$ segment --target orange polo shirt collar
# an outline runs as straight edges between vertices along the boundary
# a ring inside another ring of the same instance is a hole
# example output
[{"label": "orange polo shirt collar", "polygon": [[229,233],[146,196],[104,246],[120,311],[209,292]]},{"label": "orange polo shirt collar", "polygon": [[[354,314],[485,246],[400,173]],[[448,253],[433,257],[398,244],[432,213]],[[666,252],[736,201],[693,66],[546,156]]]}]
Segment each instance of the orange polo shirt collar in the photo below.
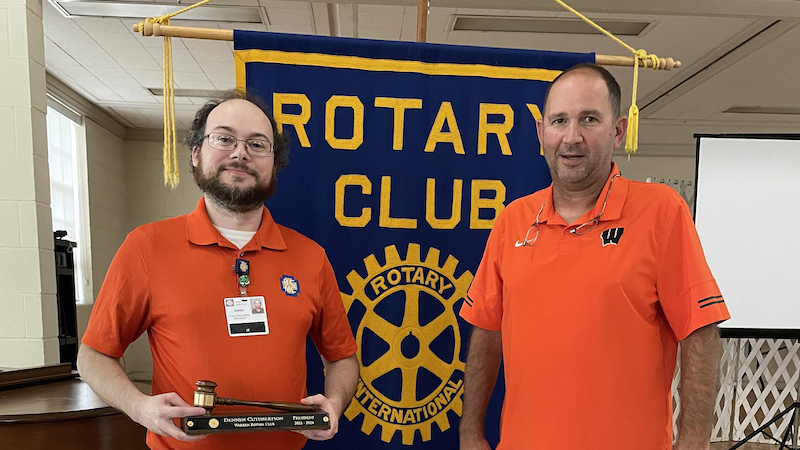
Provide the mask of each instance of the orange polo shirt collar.
[{"label": "orange polo shirt collar", "polygon": [[[621,177],[616,178],[612,185],[608,184],[615,175],[622,175],[616,164],[612,162],[612,166],[611,171],[593,209],[584,214],[581,218],[577,219],[574,224],[578,225],[586,222],[597,216],[603,210],[603,206],[609,187],[613,188],[609,195],[605,210],[600,217],[600,222],[619,219],[627,196],[628,188],[628,180]],[[540,217],[540,223],[548,223],[552,225],[562,225],[567,226],[563,218],[555,211],[553,201],[553,183],[549,187],[545,189],[545,204]]]},{"label": "orange polo shirt collar", "polygon": [[[213,225],[206,210],[205,198],[201,197],[195,210],[188,215],[186,223],[186,236],[189,241],[197,245],[211,245],[215,244],[225,247],[236,249],[238,248],[223,237]],[[265,248],[276,250],[285,250],[287,246],[278,227],[267,208],[263,206],[263,213],[260,226],[253,238],[241,251],[259,250]]]}]

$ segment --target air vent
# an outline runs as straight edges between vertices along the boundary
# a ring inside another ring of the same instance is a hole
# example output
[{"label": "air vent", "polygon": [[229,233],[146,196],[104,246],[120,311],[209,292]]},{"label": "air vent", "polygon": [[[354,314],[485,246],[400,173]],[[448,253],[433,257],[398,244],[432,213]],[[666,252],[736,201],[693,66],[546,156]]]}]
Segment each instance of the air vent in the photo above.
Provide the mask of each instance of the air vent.
[{"label": "air vent", "polygon": [[[456,16],[452,29],[458,31],[484,31],[538,33],[559,34],[603,34],[580,19],[562,18],[548,18],[501,16]],[[640,36],[653,22],[645,21],[594,20],[597,24],[617,36]]]},{"label": "air vent", "polygon": [[[223,97],[226,91],[214,90],[192,89],[174,89],[174,96],[176,97],[195,98],[206,99]],[[146,88],[150,93],[156,96],[163,96],[163,88]]]},{"label": "air vent", "polygon": [[745,114],[763,114],[776,115],[774,114],[783,115],[800,115],[800,107],[761,107],[757,106],[753,107],[735,106],[723,111],[724,113]]},{"label": "air vent", "polygon": [[[131,3],[107,1],[71,1],[49,0],[52,5],[66,17],[98,17],[121,18],[134,18],[138,19],[161,16],[175,12],[190,5],[171,3],[167,4],[149,3]],[[262,23],[262,18],[258,7],[223,6],[216,6],[212,4],[190,10],[180,15],[178,19],[205,21],[245,23]]]}]

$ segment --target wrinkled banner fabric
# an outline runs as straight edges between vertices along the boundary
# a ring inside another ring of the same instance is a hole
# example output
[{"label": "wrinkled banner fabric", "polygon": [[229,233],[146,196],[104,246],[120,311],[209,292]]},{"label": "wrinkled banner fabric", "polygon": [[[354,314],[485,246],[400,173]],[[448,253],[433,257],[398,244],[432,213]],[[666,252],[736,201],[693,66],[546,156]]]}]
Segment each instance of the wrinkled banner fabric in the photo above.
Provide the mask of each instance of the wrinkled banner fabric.
[{"label": "wrinkled banner fabric", "polygon": [[[561,71],[577,63],[594,61],[594,54],[528,51],[235,31],[236,87],[254,90],[272,106],[279,126],[291,141],[290,165],[280,174],[275,195],[266,203],[277,221],[308,236],[324,247],[334,268],[353,332],[359,345],[358,357],[362,367],[357,393],[342,417],[339,434],[330,442],[309,442],[307,448],[334,449],[457,449],[458,423],[462,410],[463,374],[470,327],[457,316],[484,249],[486,240],[497,215],[510,201],[550,185],[550,177],[537,140],[535,119],[540,118],[546,87]],[[490,406],[486,427],[492,444],[497,443],[503,388],[502,375]],[[321,363],[309,343],[309,393],[323,391]]]}]

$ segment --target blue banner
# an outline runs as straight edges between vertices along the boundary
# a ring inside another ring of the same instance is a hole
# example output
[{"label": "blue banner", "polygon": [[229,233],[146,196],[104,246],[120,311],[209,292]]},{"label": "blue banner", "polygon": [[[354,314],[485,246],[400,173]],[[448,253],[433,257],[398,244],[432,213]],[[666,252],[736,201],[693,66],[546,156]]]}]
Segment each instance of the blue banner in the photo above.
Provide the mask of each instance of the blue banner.
[{"label": "blue banner", "polygon": [[[594,61],[594,55],[319,37],[235,31],[236,86],[255,91],[272,105],[278,126],[291,138],[290,164],[279,177],[276,195],[266,203],[277,222],[295,229],[323,245],[333,266],[356,340],[362,371],[356,395],[344,414],[338,435],[332,441],[307,444],[307,448],[344,449],[457,449],[458,421],[462,411],[463,375],[470,326],[457,316],[481,257],[493,221],[508,202],[550,185],[550,176],[540,150],[535,127],[547,86],[562,70],[580,62]],[[487,431],[494,446],[497,441],[503,382],[499,382],[487,418]],[[323,391],[321,363],[309,344],[309,392]]]}]

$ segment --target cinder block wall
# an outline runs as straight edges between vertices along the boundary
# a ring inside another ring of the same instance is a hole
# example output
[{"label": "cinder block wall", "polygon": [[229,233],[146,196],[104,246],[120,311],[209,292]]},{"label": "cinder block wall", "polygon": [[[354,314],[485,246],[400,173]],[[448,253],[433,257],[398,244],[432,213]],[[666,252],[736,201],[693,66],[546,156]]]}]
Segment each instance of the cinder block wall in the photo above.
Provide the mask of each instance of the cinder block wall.
[{"label": "cinder block wall", "polygon": [[46,109],[44,55],[41,0],[0,0],[0,61],[3,67],[3,80],[0,84],[0,134],[4,140],[0,148],[0,259],[0,367],[24,367],[58,362],[56,290],[46,137]]}]

